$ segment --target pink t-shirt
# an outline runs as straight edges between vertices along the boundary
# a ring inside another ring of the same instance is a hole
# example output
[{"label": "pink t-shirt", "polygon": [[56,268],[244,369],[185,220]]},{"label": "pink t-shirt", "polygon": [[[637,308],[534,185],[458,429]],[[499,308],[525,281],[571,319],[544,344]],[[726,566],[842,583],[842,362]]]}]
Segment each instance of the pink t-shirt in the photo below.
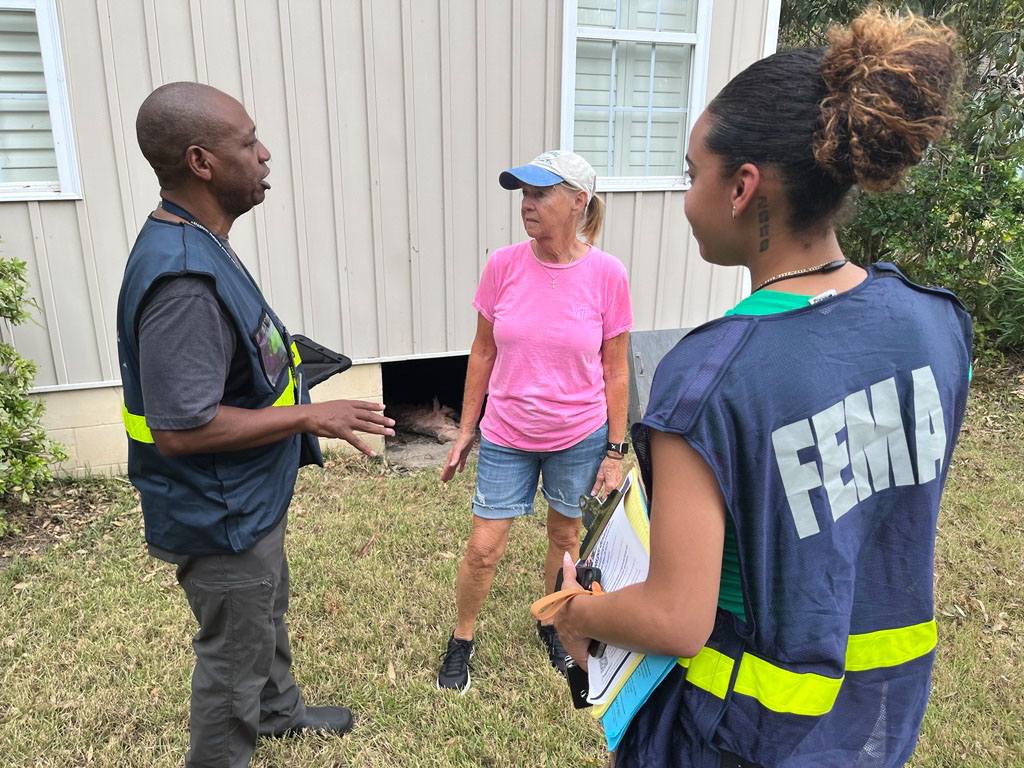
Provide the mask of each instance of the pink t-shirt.
[{"label": "pink t-shirt", "polygon": [[489,441],[521,450],[550,451],[566,449],[598,429],[608,419],[601,353],[602,342],[631,329],[633,322],[627,274],[620,260],[593,247],[581,258],[565,266],[537,260],[529,241],[496,250],[486,264],[472,305],[493,325],[497,354],[488,387],[488,402],[480,430]]}]

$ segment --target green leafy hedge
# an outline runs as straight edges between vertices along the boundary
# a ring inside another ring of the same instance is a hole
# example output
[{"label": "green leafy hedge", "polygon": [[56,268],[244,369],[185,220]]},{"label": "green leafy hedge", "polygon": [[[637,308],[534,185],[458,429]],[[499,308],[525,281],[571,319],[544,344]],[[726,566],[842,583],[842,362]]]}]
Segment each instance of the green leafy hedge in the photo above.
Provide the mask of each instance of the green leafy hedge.
[{"label": "green leafy hedge", "polygon": [[[36,364],[21,357],[11,344],[0,343],[0,536],[8,532],[7,512],[14,503],[28,503],[33,493],[52,478],[50,464],[67,458],[60,444],[48,439],[40,421],[44,407],[42,401],[29,397],[27,393],[36,372]],[[5,320],[13,327],[29,319],[28,308],[36,306],[26,295],[27,285],[25,262],[0,257],[0,321]]]},{"label": "green leafy hedge", "polygon": [[933,150],[931,158],[911,172],[903,189],[883,195],[863,196],[855,201],[856,215],[839,235],[846,255],[862,264],[875,260],[895,261],[915,282],[948,286],[968,306],[974,319],[979,354],[983,356],[999,349],[1024,349],[1024,186],[1018,162],[990,157],[978,159],[954,143],[947,142]]}]

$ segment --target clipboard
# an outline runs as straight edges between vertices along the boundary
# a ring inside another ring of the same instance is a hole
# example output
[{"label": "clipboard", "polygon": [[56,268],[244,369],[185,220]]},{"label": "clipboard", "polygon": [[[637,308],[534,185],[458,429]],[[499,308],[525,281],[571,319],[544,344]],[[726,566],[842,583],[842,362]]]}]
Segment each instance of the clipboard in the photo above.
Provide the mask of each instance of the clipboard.
[{"label": "clipboard", "polygon": [[[591,660],[591,672],[596,672],[595,664],[606,663],[605,672],[599,676],[604,680],[595,687],[595,681],[588,673],[588,692],[602,688],[600,697],[591,697],[591,715],[600,722],[604,730],[608,749],[614,752],[634,715],[677,662],[677,658],[646,654],[624,652],[620,649],[609,648],[603,663],[595,658]],[[605,522],[602,534],[622,535],[625,526],[636,536],[637,544],[650,556],[650,535],[647,501],[639,482],[639,474],[634,466],[630,471],[621,489],[622,497],[618,520]],[[605,586],[610,590],[617,588],[612,569],[605,569]],[[602,558],[596,545],[593,553],[596,565],[600,566]],[[613,562],[620,563],[625,562],[617,555],[610,553]],[[617,525],[619,534],[612,530]]]},{"label": "clipboard", "polygon": [[304,371],[307,385],[310,389],[334,375],[349,369],[352,365],[352,360],[346,356],[328,349],[306,337],[299,334],[292,334],[291,339],[298,351]]}]

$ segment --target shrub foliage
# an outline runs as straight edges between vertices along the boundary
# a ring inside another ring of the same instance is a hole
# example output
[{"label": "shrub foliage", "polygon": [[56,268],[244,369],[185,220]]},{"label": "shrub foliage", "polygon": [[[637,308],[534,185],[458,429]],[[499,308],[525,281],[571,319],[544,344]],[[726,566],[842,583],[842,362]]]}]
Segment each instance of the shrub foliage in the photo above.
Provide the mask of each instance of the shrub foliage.
[{"label": "shrub foliage", "polygon": [[[48,439],[40,421],[44,406],[41,400],[30,398],[27,393],[36,372],[35,364],[19,355],[11,344],[0,342],[0,536],[8,531],[7,513],[12,504],[29,502],[34,491],[52,478],[49,464],[64,460],[66,456],[60,444]],[[25,262],[0,257],[0,322],[6,322],[9,328],[29,320],[29,308],[36,306],[26,295],[27,287]]]}]

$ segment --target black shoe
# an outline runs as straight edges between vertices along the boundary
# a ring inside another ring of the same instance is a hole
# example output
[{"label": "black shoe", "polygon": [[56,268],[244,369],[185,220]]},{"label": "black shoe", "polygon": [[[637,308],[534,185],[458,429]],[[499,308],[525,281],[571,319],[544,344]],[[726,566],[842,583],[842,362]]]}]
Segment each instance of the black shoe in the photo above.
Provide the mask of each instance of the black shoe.
[{"label": "black shoe", "polygon": [[474,652],[474,644],[472,640],[465,640],[455,637],[453,633],[448,640],[447,647],[442,656],[443,660],[436,681],[436,687],[440,689],[445,688],[459,691],[460,695],[465,693],[469,689],[471,681],[469,669],[469,664]]},{"label": "black shoe", "polygon": [[347,708],[340,706],[307,706],[301,718],[288,729],[272,734],[273,737],[278,737],[295,735],[306,731],[341,735],[347,732],[353,727],[353,715]]},{"label": "black shoe", "polygon": [[551,664],[554,669],[562,675],[566,676],[567,662],[570,658],[560,641],[553,625],[544,625],[537,621],[537,634],[542,643],[545,647]]}]

